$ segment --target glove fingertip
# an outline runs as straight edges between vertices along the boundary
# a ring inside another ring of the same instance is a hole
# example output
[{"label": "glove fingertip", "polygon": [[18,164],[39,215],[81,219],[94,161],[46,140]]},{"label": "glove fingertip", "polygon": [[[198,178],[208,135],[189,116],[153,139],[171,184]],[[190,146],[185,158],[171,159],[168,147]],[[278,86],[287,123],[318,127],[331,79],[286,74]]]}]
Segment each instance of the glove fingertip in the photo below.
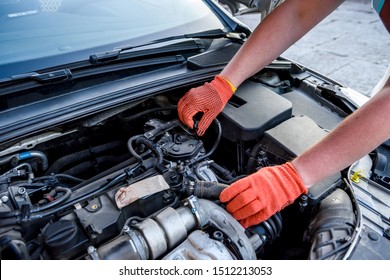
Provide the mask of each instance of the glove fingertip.
[{"label": "glove fingertip", "polygon": [[200,137],[204,135],[205,131],[203,130],[198,129],[196,132],[197,135],[200,136]]},{"label": "glove fingertip", "polygon": [[249,177],[245,177],[233,183],[228,187],[221,192],[220,195],[220,200],[223,202],[227,202],[231,200],[239,194],[243,192],[250,187],[247,183],[247,178]]},{"label": "glove fingertip", "polygon": [[190,128],[193,129],[194,125],[194,121],[193,121],[192,117],[187,117],[189,118],[186,118],[184,123]]},{"label": "glove fingertip", "polygon": [[236,192],[232,189],[229,187],[225,189],[221,192],[219,197],[220,201],[224,203],[229,201],[234,197],[236,196]]},{"label": "glove fingertip", "polygon": [[206,124],[201,120],[198,125],[198,127],[197,132],[198,136],[202,136],[208,128],[209,127],[209,123],[208,125]]},{"label": "glove fingertip", "polygon": [[254,218],[250,217],[239,221],[241,225],[245,228],[247,228],[251,226],[257,225],[261,223],[260,221],[258,222],[252,219]]},{"label": "glove fingertip", "polygon": [[248,217],[239,221],[241,225],[245,228],[247,228],[251,226],[257,225],[263,222],[273,215],[267,215],[267,213],[262,211],[260,212],[259,212],[254,215]]},{"label": "glove fingertip", "polygon": [[187,99],[188,99],[187,95],[184,95],[178,102],[178,110],[179,110],[183,111],[182,110],[188,103]]},{"label": "glove fingertip", "polygon": [[194,124],[193,116],[197,113],[197,111],[187,106],[188,107],[184,108],[183,107],[182,114],[179,114],[179,117],[182,122],[187,126],[193,130]]},{"label": "glove fingertip", "polygon": [[244,220],[240,220],[239,223],[245,228],[247,228],[253,225],[255,225],[250,223],[249,224],[248,219],[242,219]]}]

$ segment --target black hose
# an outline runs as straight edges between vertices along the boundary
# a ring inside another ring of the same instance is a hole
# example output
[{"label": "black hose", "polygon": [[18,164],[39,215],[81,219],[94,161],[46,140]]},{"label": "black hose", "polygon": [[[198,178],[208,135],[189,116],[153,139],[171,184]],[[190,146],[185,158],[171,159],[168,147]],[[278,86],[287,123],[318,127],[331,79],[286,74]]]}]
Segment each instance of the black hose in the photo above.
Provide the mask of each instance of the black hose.
[{"label": "black hose", "polygon": [[161,111],[172,111],[177,109],[177,106],[172,105],[172,106],[161,107],[157,108],[152,108],[141,112],[130,116],[128,117],[122,117],[120,118],[126,121],[136,120],[141,117],[147,114],[148,114]]},{"label": "black hose", "polygon": [[88,158],[92,156],[93,155],[98,155],[108,151],[112,150],[121,146],[123,142],[119,141],[113,141],[115,142],[108,143],[90,148],[91,149],[86,149],[75,153],[64,156],[56,160],[49,168],[46,172],[47,175],[54,173],[58,173],[64,167],[76,162],[79,162]]},{"label": "black hose", "polygon": [[93,188],[95,188],[95,185],[100,179],[110,175],[120,170],[132,165],[138,161],[133,157],[107,170],[103,171],[97,175],[82,182],[73,188],[71,189],[75,190],[76,188],[79,189],[84,188],[85,186],[93,184]]},{"label": "black hose", "polygon": [[30,213],[34,213],[43,211],[53,207],[67,200],[71,195],[72,191],[68,188],[59,187],[55,187],[54,189],[57,193],[60,192],[64,192],[65,194],[58,198],[53,201],[42,206],[32,208],[30,212]]},{"label": "black hose", "polygon": [[14,158],[16,159],[20,158],[18,156],[18,154],[12,154],[14,155],[10,155],[5,157],[0,158],[0,165],[1,165],[11,162]]},{"label": "black hose", "polygon": [[157,158],[157,164],[162,164],[163,162],[163,153],[161,149],[158,145],[155,144],[150,140],[145,137],[141,137],[136,139],[136,144],[142,144],[149,148],[156,156]]},{"label": "black hose", "polygon": [[54,174],[55,178],[60,179],[64,178],[65,179],[66,179],[80,183],[85,181],[84,179],[78,178],[77,177],[66,174]]},{"label": "black hose", "polygon": [[45,187],[48,185],[44,183],[35,183],[23,182],[19,182],[21,183],[13,184],[12,183],[12,187],[17,188],[22,188],[20,187],[29,188],[33,187],[36,188]]},{"label": "black hose", "polygon": [[[121,173],[121,174],[117,176],[113,179],[99,188],[98,188],[82,197],[70,201],[51,211],[49,211],[39,214],[31,215],[31,220],[38,220],[55,214],[55,213],[60,211],[72,205],[88,199],[88,198],[92,197],[113,187],[117,184],[123,181],[127,177],[127,173]],[[1,226],[2,222],[0,219],[0,224]]]},{"label": "black hose", "polygon": [[41,162],[41,167],[44,172],[48,167],[48,161],[47,157],[43,152],[39,151],[31,150],[32,151],[28,151],[11,155],[3,158],[0,158],[0,165],[8,163],[15,159],[16,159],[18,163],[21,159],[22,160],[31,158],[36,157],[40,158]]},{"label": "black hose", "polygon": [[219,182],[223,184],[225,184],[229,185],[229,181],[226,180],[222,178],[217,174],[215,174],[216,177],[218,181]]},{"label": "black hose", "polygon": [[[35,213],[43,211],[53,207],[65,201],[70,197],[72,192],[70,189],[61,187],[57,187],[53,189],[57,192],[65,192],[65,194],[59,198],[49,203],[39,207],[35,207],[30,210],[30,213]],[[9,212],[4,212],[0,213],[0,218],[2,218],[0,221],[0,226],[2,227],[8,225],[15,224],[15,217],[17,221],[19,215],[21,214],[16,211],[13,211]],[[8,224],[4,221],[8,220],[3,218],[6,218],[13,220],[13,223]],[[25,186],[22,184],[20,184],[20,186]],[[31,186],[33,184],[31,184],[27,186]]]},{"label": "black hose", "polygon": [[108,155],[103,155],[105,156],[100,156],[92,160],[92,159],[88,161],[80,163],[68,169],[63,171],[63,173],[73,176],[79,175],[92,169],[94,169],[103,164],[112,163],[111,165],[124,160],[129,157],[126,155],[121,156],[123,157],[119,157]]},{"label": "black hose", "polygon": [[165,123],[159,125],[159,126],[152,130],[146,132],[148,139],[152,140],[156,138],[156,137],[165,133],[172,129],[177,127],[181,127],[187,134],[191,135],[195,134],[190,131],[189,130],[185,125],[180,122],[181,121],[177,119],[172,121]]},{"label": "black hose", "polygon": [[225,168],[214,162],[210,163],[210,165],[211,169],[214,169],[222,175],[223,175],[224,179],[228,180],[226,181],[232,180],[235,178],[232,176],[230,171]]},{"label": "black hose", "polygon": [[217,174],[216,176],[218,180],[220,183],[229,185],[239,180],[240,179],[247,177],[249,175],[244,174],[242,175],[237,176],[230,180],[226,180],[222,178],[220,178]]},{"label": "black hose", "polygon": [[222,128],[220,122],[216,119],[214,119],[213,122],[216,126],[218,131],[217,132],[217,138],[212,148],[204,155],[197,158],[192,159],[189,164],[190,165],[192,165],[203,160],[208,158],[214,153],[218,146],[220,142],[222,135]]},{"label": "black hose", "polygon": [[73,181],[77,183],[80,183],[85,181],[84,179],[78,178],[74,176],[72,176],[68,174],[62,174],[63,173],[59,174],[49,175],[47,176],[37,177],[33,179],[33,182],[46,180],[50,180],[54,178],[57,179],[67,179],[71,181]]},{"label": "black hose", "polygon": [[128,149],[132,156],[138,160],[140,163],[143,160],[141,156],[134,150],[133,143],[135,143],[136,139],[140,138],[141,137],[145,137],[142,135],[135,135],[130,138],[127,143]]},{"label": "black hose", "polygon": [[142,158],[135,150],[133,146],[133,143],[137,145],[141,144],[145,146],[155,154],[157,158],[157,160],[156,164],[162,164],[163,162],[163,153],[160,147],[142,135],[138,135],[131,137],[128,141],[127,145],[130,152],[141,164],[143,160]]},{"label": "black hose", "polygon": [[[36,220],[41,219],[45,217],[53,215],[57,212],[64,210],[68,207],[86,200],[94,196],[97,196],[104,192],[105,192],[120,183],[125,182],[129,175],[133,174],[134,171],[140,167],[139,161],[134,167],[128,168],[108,182],[97,188],[95,184],[93,184],[93,190],[85,194],[81,197],[71,200],[57,208],[51,211],[45,212],[41,214],[36,214],[31,216],[31,220]],[[145,176],[150,176],[146,171],[142,174]],[[152,165],[148,166],[146,165],[147,168],[152,168]],[[2,224],[2,220],[0,220],[0,227]],[[85,182],[81,183],[85,185]],[[133,160],[130,161],[133,162]]]},{"label": "black hose", "polygon": [[[69,200],[60,206],[45,212],[41,211],[30,216],[30,221],[37,220],[53,215],[77,203],[79,203],[107,190],[113,187],[117,184],[125,180],[130,172],[123,172],[118,175],[108,182],[104,184],[100,187],[96,187],[96,184],[91,184],[95,182],[100,179],[95,178],[95,177],[83,182],[77,186],[79,192],[85,188],[88,190],[85,194],[80,195],[80,194],[76,197]],[[23,223],[20,211],[11,211],[13,212],[0,213],[0,228],[7,226],[11,226]],[[134,158],[132,158],[122,165],[127,166],[136,163]],[[136,166],[131,168],[133,170],[139,168],[139,162]],[[109,170],[105,172],[110,174],[114,171]],[[73,190],[73,195],[76,195],[74,191]],[[89,188],[94,188],[90,191]]]},{"label": "black hose", "polygon": [[262,145],[260,142],[256,144],[255,145],[252,149],[249,156],[249,160],[248,158],[246,173],[249,174],[253,173],[253,171],[254,171],[257,158],[257,157],[259,153],[262,149]]},{"label": "black hose", "polygon": [[211,199],[211,200],[218,199],[220,194],[224,189],[228,187],[228,185],[222,184],[218,182],[202,181],[195,181],[193,186],[191,182],[189,182],[183,186],[182,191],[187,195],[194,195],[200,198]]},{"label": "black hose", "polygon": [[29,151],[29,153],[31,156],[32,157],[37,157],[41,159],[41,165],[42,165],[41,167],[43,171],[47,170],[48,166],[48,161],[47,157],[43,152],[37,151]]},{"label": "black hose", "polygon": [[[39,209],[33,208],[32,210],[35,214],[30,216],[31,220],[35,220],[52,215],[68,207],[81,201],[89,198],[100,192],[102,192],[112,187],[123,180],[128,175],[125,173],[121,173],[113,179],[104,185],[100,188],[95,189],[88,193],[83,197],[74,199],[66,203],[52,211],[46,212],[38,215],[37,212],[41,212],[58,204],[59,202],[54,205],[52,204],[48,207],[42,208],[41,206]],[[13,212],[0,213],[0,217],[5,219],[0,219],[0,227],[21,223],[20,211],[11,211]],[[71,192],[66,191],[66,196],[59,201],[62,202],[66,200],[71,194]]]}]

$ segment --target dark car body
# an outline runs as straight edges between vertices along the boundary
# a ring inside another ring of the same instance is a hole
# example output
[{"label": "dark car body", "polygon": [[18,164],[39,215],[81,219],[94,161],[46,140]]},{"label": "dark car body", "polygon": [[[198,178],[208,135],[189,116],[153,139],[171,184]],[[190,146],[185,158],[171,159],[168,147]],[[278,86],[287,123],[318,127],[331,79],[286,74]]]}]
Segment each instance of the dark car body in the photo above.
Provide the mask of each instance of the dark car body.
[{"label": "dark car body", "polygon": [[220,72],[250,35],[250,30],[224,10],[216,1],[66,1],[36,1],[10,1],[0,1],[2,16],[0,27],[2,37],[0,44],[5,47],[0,57],[0,259],[135,259],[373,259],[390,259],[390,172],[389,167],[390,143],[385,143],[353,165],[311,188],[309,193],[300,197],[292,204],[259,225],[244,229],[225,209],[218,199],[220,191],[232,182],[265,167],[289,161],[325,135],[367,100],[364,96],[298,63],[280,57],[242,84],[203,137],[198,137],[195,132],[182,124],[177,117],[177,101],[190,89],[209,81]]}]

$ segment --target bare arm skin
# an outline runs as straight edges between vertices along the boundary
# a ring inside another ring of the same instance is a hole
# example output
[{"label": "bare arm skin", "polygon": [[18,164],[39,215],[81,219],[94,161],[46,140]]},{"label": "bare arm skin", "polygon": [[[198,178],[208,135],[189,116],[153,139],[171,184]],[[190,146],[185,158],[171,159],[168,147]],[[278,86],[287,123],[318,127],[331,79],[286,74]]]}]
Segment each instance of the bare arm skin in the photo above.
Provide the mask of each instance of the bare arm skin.
[{"label": "bare arm skin", "polygon": [[[233,183],[221,193],[220,198],[221,202],[227,203],[226,209],[245,227],[260,223],[290,203],[314,184],[343,169],[373,150],[390,137],[390,78],[388,78],[382,89],[368,102],[348,117],[322,140],[318,142],[292,161],[282,165],[262,168],[252,174]],[[236,87],[248,78],[259,71],[271,62],[341,4],[342,0],[331,0],[327,1],[315,0],[287,0],[265,18],[221,73],[226,78]]]},{"label": "bare arm skin", "polygon": [[390,79],[388,79],[381,91],[380,91],[362,107],[349,116],[326,137],[322,140],[310,148],[301,155],[294,159],[292,163],[297,170],[306,186],[309,187],[327,177],[346,167],[370,152],[385,141],[390,138]]},{"label": "bare arm skin", "polygon": [[225,77],[236,87],[248,78],[269,64],[323,19],[337,8],[344,0],[312,0],[308,1],[302,0],[286,0],[281,4],[260,23],[248,39],[220,74]]},{"label": "bare arm skin", "polygon": [[[388,80],[382,90],[366,104],[346,119],[324,139],[293,160],[292,163],[299,173],[304,183],[308,187],[344,168],[373,150],[390,137],[390,81]],[[300,0],[286,0],[263,20],[234,57],[220,74],[228,79],[236,88],[244,81],[270,63],[340,5],[344,0],[312,0],[308,1]]]}]

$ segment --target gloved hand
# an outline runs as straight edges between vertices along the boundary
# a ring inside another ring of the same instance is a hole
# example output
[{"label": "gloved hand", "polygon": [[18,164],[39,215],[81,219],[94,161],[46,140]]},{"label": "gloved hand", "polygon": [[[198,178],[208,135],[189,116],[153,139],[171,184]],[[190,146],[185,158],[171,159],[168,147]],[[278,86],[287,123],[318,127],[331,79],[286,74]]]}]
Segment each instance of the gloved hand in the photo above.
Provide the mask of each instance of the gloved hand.
[{"label": "gloved hand", "polygon": [[244,228],[261,223],[290,204],[303,193],[307,193],[307,189],[303,183],[300,176],[292,164],[288,162],[286,164],[270,167],[265,167],[246,177],[235,182],[221,192],[220,197],[220,202],[227,202],[226,210],[231,213],[233,217],[239,221]]},{"label": "gloved hand", "polygon": [[194,128],[194,122],[193,118],[197,113],[202,112],[203,114],[199,122],[197,130],[197,135],[202,136],[212,122],[223,109],[226,104],[235,91],[235,87],[225,78],[221,76],[216,76],[211,82],[195,88],[193,88],[186,93],[178,102],[178,115],[180,120],[190,128]]}]

